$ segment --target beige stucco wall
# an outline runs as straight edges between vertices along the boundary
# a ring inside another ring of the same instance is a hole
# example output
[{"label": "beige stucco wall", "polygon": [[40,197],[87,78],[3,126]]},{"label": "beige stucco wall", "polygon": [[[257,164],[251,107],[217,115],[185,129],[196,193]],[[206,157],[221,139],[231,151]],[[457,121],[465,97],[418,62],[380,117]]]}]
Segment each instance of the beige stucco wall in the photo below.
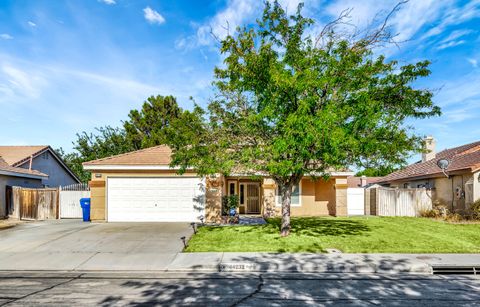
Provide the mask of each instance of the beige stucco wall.
[{"label": "beige stucco wall", "polygon": [[453,194],[452,189],[452,183],[451,179],[444,177],[446,178],[438,178],[434,180],[435,190],[434,198],[434,202],[439,205],[448,206],[446,207],[450,208],[452,204],[452,199]]},{"label": "beige stucco wall", "polygon": [[105,186],[103,187],[91,187],[91,208],[90,217],[92,221],[104,221],[106,218],[106,195]]},{"label": "beige stucco wall", "polygon": [[[473,179],[471,174],[464,174],[460,175],[450,176],[450,178],[439,178],[435,179],[435,188],[434,199],[437,203],[445,205],[451,210],[463,210],[467,209],[469,204],[466,204],[466,199],[473,199],[475,195],[466,195],[468,193],[474,193],[475,186],[472,191],[468,191],[465,186],[468,181]],[[465,194],[465,197],[457,197],[456,192],[456,188],[460,188]]]},{"label": "beige stucco wall", "polygon": [[[301,179],[301,198],[300,205],[291,205],[291,216],[325,216],[329,215],[333,216],[338,215],[337,211],[341,214],[346,214],[346,185],[347,181],[346,178],[331,178],[326,181],[322,179],[315,180],[308,178]],[[275,195],[276,187],[273,179],[264,179],[263,185],[263,216],[281,216],[281,206],[276,203]],[[337,204],[341,206],[338,210]]]},{"label": "beige stucco wall", "polygon": [[474,202],[480,199],[480,184],[479,180],[480,176],[480,171],[478,171],[473,174],[473,200]]}]

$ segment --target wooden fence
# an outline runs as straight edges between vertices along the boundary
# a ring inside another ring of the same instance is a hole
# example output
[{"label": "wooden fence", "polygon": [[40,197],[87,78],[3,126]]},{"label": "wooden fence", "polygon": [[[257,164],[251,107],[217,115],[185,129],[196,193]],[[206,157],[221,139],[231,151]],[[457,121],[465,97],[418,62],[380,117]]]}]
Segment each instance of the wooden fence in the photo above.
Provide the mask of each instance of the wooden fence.
[{"label": "wooden fence", "polygon": [[59,204],[58,189],[50,188],[44,188],[38,189],[18,187],[13,187],[12,191],[13,211],[11,215],[12,217],[26,220],[36,220],[57,219],[59,210],[58,209]]},{"label": "wooden fence", "polygon": [[433,208],[432,199],[433,190],[428,190],[424,188],[404,188],[406,189],[394,188],[378,187],[376,188],[367,189],[365,210],[366,214],[382,216],[418,216],[424,210],[429,210]]}]

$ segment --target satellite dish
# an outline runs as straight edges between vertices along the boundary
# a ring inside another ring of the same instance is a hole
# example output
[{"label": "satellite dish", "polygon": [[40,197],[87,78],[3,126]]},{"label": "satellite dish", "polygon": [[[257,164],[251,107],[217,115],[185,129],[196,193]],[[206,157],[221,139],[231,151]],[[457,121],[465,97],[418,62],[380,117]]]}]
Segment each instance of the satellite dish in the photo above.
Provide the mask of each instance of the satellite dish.
[{"label": "satellite dish", "polygon": [[437,161],[437,165],[440,169],[445,170],[447,169],[450,163],[447,159],[441,159]]}]

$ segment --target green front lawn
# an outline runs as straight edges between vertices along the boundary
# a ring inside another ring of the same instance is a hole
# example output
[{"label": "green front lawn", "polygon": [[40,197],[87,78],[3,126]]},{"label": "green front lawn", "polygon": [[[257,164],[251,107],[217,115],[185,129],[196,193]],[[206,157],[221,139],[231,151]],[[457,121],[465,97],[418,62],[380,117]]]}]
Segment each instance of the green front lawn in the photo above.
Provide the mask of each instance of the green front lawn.
[{"label": "green front lawn", "polygon": [[325,248],[335,248],[347,253],[480,253],[480,224],[454,224],[422,218],[394,217],[359,217],[339,218],[327,217],[315,218],[292,218],[292,231],[289,237],[283,238],[279,236],[279,230],[280,218],[269,219],[266,225],[248,226],[228,226],[222,227],[208,226],[200,227],[198,233],[192,237],[185,252],[216,252],[221,251],[232,252],[325,252]]}]

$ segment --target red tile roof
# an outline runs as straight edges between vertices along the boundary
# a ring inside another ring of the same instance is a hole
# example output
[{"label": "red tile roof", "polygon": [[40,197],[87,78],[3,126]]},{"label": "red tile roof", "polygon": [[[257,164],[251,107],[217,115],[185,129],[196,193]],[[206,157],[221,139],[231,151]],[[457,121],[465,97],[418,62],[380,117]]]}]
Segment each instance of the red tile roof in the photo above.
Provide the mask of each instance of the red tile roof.
[{"label": "red tile roof", "polygon": [[435,158],[425,162],[418,162],[410,165],[403,169],[383,177],[380,182],[389,182],[408,179],[419,178],[431,178],[441,176],[443,176],[441,169],[437,165],[437,161],[441,159],[447,159],[450,163],[446,171],[447,173],[455,171],[460,171],[473,172],[480,168],[480,141],[449,149],[444,150],[436,154]]},{"label": "red tile roof", "polygon": [[136,151],[126,153],[109,157],[86,162],[83,163],[84,166],[105,165],[169,165],[171,161],[171,157],[172,151],[167,145],[161,145]]},{"label": "red tile roof", "polygon": [[[362,187],[361,184],[361,177],[355,176],[349,176],[351,177],[347,177],[347,183],[349,188],[353,188]],[[366,185],[372,184],[377,182],[384,177],[366,177]]]}]

